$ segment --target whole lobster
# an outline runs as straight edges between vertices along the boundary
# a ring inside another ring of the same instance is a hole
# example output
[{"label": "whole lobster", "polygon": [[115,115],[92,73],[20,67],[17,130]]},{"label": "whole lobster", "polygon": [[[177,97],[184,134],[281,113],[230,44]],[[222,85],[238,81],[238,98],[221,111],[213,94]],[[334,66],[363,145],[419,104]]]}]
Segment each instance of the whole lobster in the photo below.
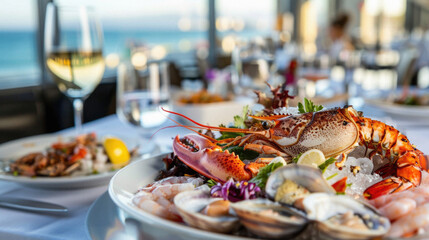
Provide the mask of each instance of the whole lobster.
[{"label": "whole lobster", "polygon": [[[290,158],[311,149],[319,149],[328,157],[337,157],[342,155],[342,160],[335,163],[338,167],[342,166],[348,155],[356,146],[361,145],[373,150],[370,154],[371,159],[376,153],[388,159],[390,162],[376,171],[385,179],[367,188],[364,192],[364,198],[371,199],[387,194],[401,191],[420,185],[423,170],[427,170],[427,160],[421,151],[417,150],[409,141],[407,137],[394,128],[379,121],[366,118],[350,106],[345,107],[296,115],[280,116],[252,117],[272,124],[264,124],[265,130],[240,129],[208,126],[196,122],[180,114],[169,111],[167,112],[182,116],[199,126],[189,127],[221,131],[246,133],[247,135],[233,139],[222,140],[222,143],[244,146],[245,149],[251,149],[260,153],[273,154]],[[258,172],[258,168],[267,164],[263,162],[254,162],[246,165],[235,154],[223,151],[216,140],[206,136],[188,135],[181,139],[177,136],[174,141],[173,146],[174,153],[178,156],[180,160],[198,172],[207,177],[220,181],[225,181],[230,177],[239,180],[248,180]]]}]

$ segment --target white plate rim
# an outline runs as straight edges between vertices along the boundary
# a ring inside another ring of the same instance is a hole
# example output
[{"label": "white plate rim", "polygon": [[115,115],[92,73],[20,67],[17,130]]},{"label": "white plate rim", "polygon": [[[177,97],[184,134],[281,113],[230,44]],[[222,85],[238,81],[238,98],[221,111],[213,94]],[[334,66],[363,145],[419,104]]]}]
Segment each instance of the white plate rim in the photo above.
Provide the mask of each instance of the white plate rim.
[{"label": "white plate rim", "polygon": [[412,116],[425,117],[429,117],[429,106],[422,106],[404,105],[398,104],[381,99],[365,99],[365,102],[372,106],[380,109],[388,113],[400,116]]},{"label": "white plate rim", "polygon": [[191,227],[164,219],[151,214],[144,211],[135,206],[128,203],[131,199],[129,194],[120,193],[121,189],[116,189],[117,187],[118,176],[126,175],[129,169],[133,168],[140,164],[144,164],[149,161],[166,156],[168,154],[164,153],[155,156],[132,163],[121,169],[112,177],[110,181],[108,190],[111,200],[121,209],[137,220],[143,223],[148,224],[155,225],[161,228],[167,229],[171,230],[175,232],[179,232],[188,235],[192,235],[201,239],[224,239],[245,240],[254,239],[250,238],[237,236],[210,232]]}]

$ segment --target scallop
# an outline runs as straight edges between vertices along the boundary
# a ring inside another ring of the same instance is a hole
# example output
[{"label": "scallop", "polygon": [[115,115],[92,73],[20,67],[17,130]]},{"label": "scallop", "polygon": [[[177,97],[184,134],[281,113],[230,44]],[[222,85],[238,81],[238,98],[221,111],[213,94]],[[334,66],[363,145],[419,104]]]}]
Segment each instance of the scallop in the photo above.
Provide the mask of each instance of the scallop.
[{"label": "scallop", "polygon": [[222,233],[229,233],[237,229],[240,224],[238,218],[230,210],[230,214],[225,216],[217,216],[215,217],[206,215],[201,212],[205,207],[211,203],[220,200],[224,200],[221,198],[210,198],[209,191],[202,189],[201,190],[197,190],[182,192],[177,195],[174,199],[174,203],[181,217],[183,218],[184,222],[190,226],[209,231],[213,232]]},{"label": "scallop", "polygon": [[335,193],[335,191],[329,183],[325,179],[322,175],[322,173],[320,170],[310,166],[304,165],[293,164],[282,167],[273,172],[267,181],[265,189],[267,194],[270,199],[275,199],[277,192],[286,180],[289,180],[301,186],[307,190],[311,193],[318,192]]},{"label": "scallop", "polygon": [[[371,239],[383,236],[387,233],[390,227],[390,222],[387,218],[383,217],[370,206],[345,195],[335,195],[324,193],[313,193],[303,199],[303,205],[308,219],[315,221],[320,234],[322,236],[332,239]],[[352,216],[350,217],[342,217],[344,216]]]},{"label": "scallop", "polygon": [[307,220],[301,216],[297,216],[286,207],[266,199],[254,199],[237,202],[230,205],[234,210],[240,219],[240,222],[246,227],[248,231],[260,237],[267,238],[280,238],[291,237],[300,233],[307,225]]}]

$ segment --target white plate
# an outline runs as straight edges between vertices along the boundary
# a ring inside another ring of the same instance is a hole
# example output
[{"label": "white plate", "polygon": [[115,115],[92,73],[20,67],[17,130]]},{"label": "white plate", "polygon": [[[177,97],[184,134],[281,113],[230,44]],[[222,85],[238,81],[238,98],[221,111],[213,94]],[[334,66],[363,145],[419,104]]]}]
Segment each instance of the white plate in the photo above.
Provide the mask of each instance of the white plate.
[{"label": "white plate", "polygon": [[162,159],[166,154],[161,155],[135,162],[121,169],[111,180],[109,186],[109,194],[114,203],[132,218],[137,220],[140,222],[139,229],[147,233],[153,233],[160,239],[182,239],[186,240],[193,239],[202,239],[206,240],[211,239],[250,239],[231,235],[213,233],[201,230],[163,219],[142,210],[132,204],[132,198],[139,188],[153,182],[154,179],[163,165]]},{"label": "white plate", "polygon": [[[54,143],[61,139],[68,139],[70,136],[53,134],[47,134],[45,135],[41,135],[24,138],[5,143],[0,145],[0,180],[9,181],[30,187],[38,188],[57,189],[87,188],[107,184],[111,178],[117,171],[113,171],[109,172],[91,175],[83,176],[47,177],[39,177],[13,176],[12,174],[3,172],[3,165],[8,164],[9,161],[16,159],[32,152],[42,151],[49,147]],[[127,141],[123,139],[129,148],[136,146],[136,140]]]},{"label": "white plate", "polygon": [[425,123],[429,124],[429,106],[414,106],[398,104],[384,100],[380,99],[365,99],[366,103],[383,111],[386,113],[395,117],[404,118],[408,119],[418,120],[423,118]]}]

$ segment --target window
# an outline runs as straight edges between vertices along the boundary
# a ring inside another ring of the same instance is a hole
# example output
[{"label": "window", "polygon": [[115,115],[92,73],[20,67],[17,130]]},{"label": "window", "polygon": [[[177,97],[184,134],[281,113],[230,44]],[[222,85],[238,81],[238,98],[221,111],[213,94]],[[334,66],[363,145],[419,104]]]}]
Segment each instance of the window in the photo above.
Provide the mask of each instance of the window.
[{"label": "window", "polygon": [[233,1],[227,0],[218,0],[216,3],[216,12],[217,16],[216,21],[216,28],[218,32],[218,35],[221,40],[220,46],[224,52],[228,53],[233,50],[237,41],[245,41],[252,40],[256,37],[271,37],[275,29],[276,19],[276,1],[274,0],[263,1],[255,0],[237,0]]},{"label": "window", "polygon": [[[75,4],[85,4],[93,6],[97,9],[103,26],[104,34],[104,55],[106,59],[106,72],[114,72],[121,59],[128,57],[133,58],[133,54],[137,54],[135,57],[136,61],[140,59],[142,55],[138,53],[140,48],[147,46],[151,47],[151,54],[153,58],[158,59],[165,57],[176,58],[182,60],[191,54],[194,56],[193,49],[201,47],[207,47],[207,30],[208,26],[207,19],[207,1],[181,0],[165,0],[161,1],[155,0],[125,0],[121,1],[109,0],[98,0],[90,1],[81,0],[72,2]],[[59,3],[70,4],[70,1],[55,1]]]},{"label": "window", "polygon": [[38,63],[36,34],[37,26],[37,9],[36,0],[22,0],[18,1],[12,0],[0,0],[0,29],[0,89],[26,85],[35,85],[39,84],[39,63]]}]

